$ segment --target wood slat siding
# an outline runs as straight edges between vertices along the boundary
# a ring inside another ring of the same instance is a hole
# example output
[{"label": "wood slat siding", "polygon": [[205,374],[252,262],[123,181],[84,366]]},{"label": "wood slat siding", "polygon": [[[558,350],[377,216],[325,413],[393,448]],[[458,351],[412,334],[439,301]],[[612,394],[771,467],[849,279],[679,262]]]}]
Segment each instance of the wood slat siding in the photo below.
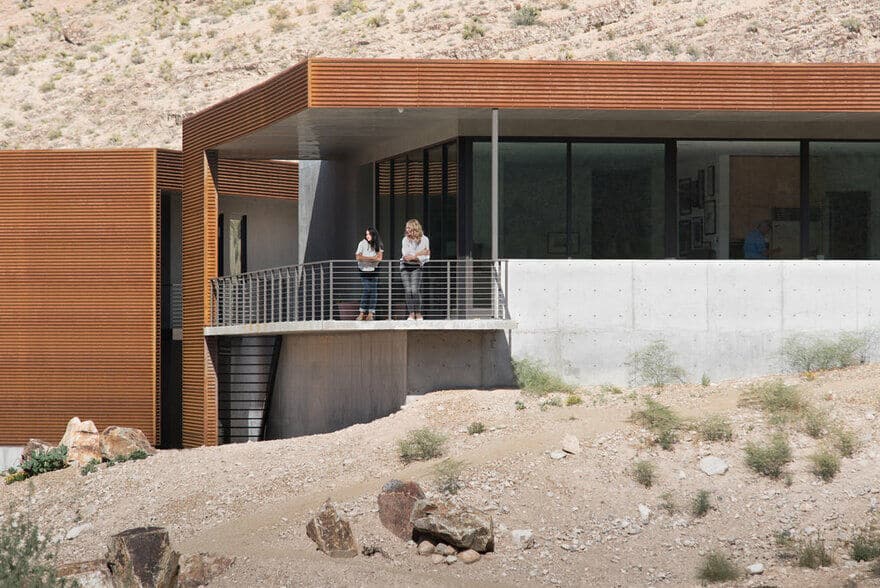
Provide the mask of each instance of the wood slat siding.
[{"label": "wood slat siding", "polygon": [[57,443],[72,415],[94,420],[99,429],[112,424],[141,428],[152,443],[157,441],[157,402],[159,391],[159,287],[156,164],[155,150],[115,150],[109,151],[0,151],[0,376],[0,445],[24,444],[31,436]]},{"label": "wood slat siding", "polygon": [[219,187],[219,193],[223,195],[251,197],[263,197],[287,199],[296,199],[298,195],[299,180],[297,164],[291,162],[269,161],[252,161],[220,159],[218,163]]},{"label": "wood slat siding", "polygon": [[463,61],[455,60],[390,60],[312,59],[310,63],[310,107],[346,108],[421,107],[633,110],[722,110],[832,112],[871,112],[880,110],[880,64],[648,63],[542,62]]}]

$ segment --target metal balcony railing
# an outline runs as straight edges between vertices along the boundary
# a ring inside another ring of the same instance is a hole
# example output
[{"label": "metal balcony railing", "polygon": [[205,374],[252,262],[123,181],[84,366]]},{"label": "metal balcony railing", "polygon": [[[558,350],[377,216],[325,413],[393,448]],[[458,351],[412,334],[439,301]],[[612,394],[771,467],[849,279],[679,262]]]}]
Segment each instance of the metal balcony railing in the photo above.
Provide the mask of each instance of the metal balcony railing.
[{"label": "metal balcony railing", "polygon": [[[357,319],[363,288],[360,271],[356,261],[334,260],[257,271],[211,279],[211,326],[217,327],[282,322],[352,320]],[[507,260],[459,260],[431,260],[421,268],[421,311],[424,318],[430,320],[478,319],[510,319],[506,296]],[[402,320],[408,317],[406,300],[399,261],[384,261],[379,263],[374,272],[377,287],[376,320]]]}]

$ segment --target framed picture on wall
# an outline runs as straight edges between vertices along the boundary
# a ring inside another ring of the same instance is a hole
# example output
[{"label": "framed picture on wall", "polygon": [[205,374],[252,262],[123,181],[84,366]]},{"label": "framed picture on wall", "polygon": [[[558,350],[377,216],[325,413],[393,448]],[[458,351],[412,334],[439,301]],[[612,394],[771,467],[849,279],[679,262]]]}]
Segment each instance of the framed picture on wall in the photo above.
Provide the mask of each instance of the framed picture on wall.
[{"label": "framed picture on wall", "polygon": [[703,246],[703,219],[693,219],[691,225],[692,241],[692,245],[694,249],[701,249]]},{"label": "framed picture on wall", "polygon": [[679,215],[686,216],[691,213],[691,185],[692,181],[688,178],[678,180]]},{"label": "framed picture on wall", "polygon": [[711,165],[707,167],[706,174],[706,197],[714,197],[715,193],[715,166]]},{"label": "framed picture on wall", "polygon": [[678,230],[679,254],[680,256],[690,252],[692,240],[691,225],[691,220],[687,219],[679,221]]},{"label": "framed picture on wall", "polygon": [[716,200],[708,200],[705,202],[704,215],[704,235],[712,235],[716,234],[717,228],[717,219]]}]

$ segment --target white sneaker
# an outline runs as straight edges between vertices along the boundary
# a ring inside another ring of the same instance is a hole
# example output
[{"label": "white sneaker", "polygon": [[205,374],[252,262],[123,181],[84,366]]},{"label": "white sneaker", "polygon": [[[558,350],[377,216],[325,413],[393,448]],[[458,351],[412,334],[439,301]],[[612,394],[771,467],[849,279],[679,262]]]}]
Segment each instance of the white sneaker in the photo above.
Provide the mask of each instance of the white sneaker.
[{"label": "white sneaker", "polygon": [[420,315],[416,317],[416,320],[420,321],[425,319]]},{"label": "white sneaker", "polygon": [[405,320],[409,321],[413,321],[416,320],[415,317],[411,316],[410,316]]}]

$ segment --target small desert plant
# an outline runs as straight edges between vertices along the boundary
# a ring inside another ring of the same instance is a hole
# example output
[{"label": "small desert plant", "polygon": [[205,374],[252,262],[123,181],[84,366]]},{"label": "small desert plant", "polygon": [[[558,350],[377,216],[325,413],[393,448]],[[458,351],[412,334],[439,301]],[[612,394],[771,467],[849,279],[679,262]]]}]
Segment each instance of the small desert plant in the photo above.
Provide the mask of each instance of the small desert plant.
[{"label": "small desert plant", "polygon": [[740,577],[741,573],[740,569],[726,556],[718,552],[713,551],[707,554],[703,559],[698,569],[697,574],[698,579],[708,583],[723,582],[735,580]]},{"label": "small desert plant", "polygon": [[456,494],[462,487],[461,477],[466,465],[464,461],[452,459],[446,459],[435,466],[435,481],[439,491],[448,494]]},{"label": "small desert plant", "polygon": [[160,78],[166,82],[171,82],[174,76],[173,73],[173,65],[170,61],[166,60],[161,63],[158,71]]},{"label": "small desert plant", "polygon": [[838,426],[832,433],[832,442],[835,448],[842,457],[850,458],[855,453],[858,448],[859,444],[858,438],[852,430]]},{"label": "small desert plant", "polygon": [[811,471],[818,477],[827,483],[832,480],[840,470],[840,457],[832,451],[826,448],[822,448],[809,456],[812,466]]},{"label": "small desert plant", "polygon": [[635,47],[641,54],[646,56],[650,54],[653,50],[652,45],[644,41],[639,41]]},{"label": "small desert plant", "polygon": [[339,16],[349,14],[355,14],[366,11],[366,4],[361,0],[339,0],[333,4],[333,14]]},{"label": "small desert plant", "polygon": [[475,435],[483,433],[485,431],[485,427],[483,423],[478,421],[476,421],[471,423],[468,427],[467,431],[469,435]]},{"label": "small desert plant", "polygon": [[769,442],[762,444],[750,442],[745,446],[746,464],[757,473],[774,478],[778,478],[782,475],[784,466],[792,461],[792,450],[785,436],[777,433]]},{"label": "small desert plant", "polygon": [[645,398],[645,408],[633,412],[631,416],[632,421],[645,427],[655,434],[655,441],[664,449],[670,450],[677,440],[676,430],[681,427],[682,422],[679,416],[670,408],[650,398]]},{"label": "small desert plant", "polygon": [[63,445],[44,451],[36,451],[26,460],[20,464],[19,469],[26,472],[29,477],[38,475],[66,468],[67,447]]},{"label": "small desert plant", "polygon": [[[0,526],[0,586],[31,587],[60,587],[72,585],[56,577],[54,563],[55,556],[50,539],[41,533],[36,523],[31,520],[29,509],[22,512],[16,512],[10,507]],[[34,494],[31,488],[30,495]]]},{"label": "small desert plant", "polygon": [[693,499],[691,505],[691,512],[694,517],[703,517],[712,509],[711,494],[708,490],[700,490]]},{"label": "small desert plant", "polygon": [[671,55],[674,57],[680,53],[680,46],[676,42],[670,41],[664,45],[664,49]]},{"label": "small desert plant", "polygon": [[276,4],[268,8],[268,14],[271,18],[271,30],[276,33],[282,32],[290,27],[289,16],[290,18],[290,11],[282,4]]},{"label": "small desert plant", "polygon": [[575,387],[569,384],[556,375],[550,372],[544,364],[535,360],[525,358],[521,360],[513,360],[513,366],[514,374],[518,385],[525,392],[536,395],[544,395],[550,392],[574,393]]},{"label": "small desert plant", "polygon": [[512,23],[516,26],[531,26],[537,24],[541,12],[539,8],[530,5],[526,5],[515,9],[511,17]]},{"label": "small desert plant", "polygon": [[620,388],[611,384],[602,384],[599,388],[600,393],[618,395],[623,393],[623,390]]},{"label": "small desert plant", "polygon": [[861,29],[861,22],[856,18],[851,16],[846,18],[841,21],[842,26],[848,31],[852,33],[859,33]]},{"label": "small desert plant", "polygon": [[567,406],[581,405],[583,402],[582,398],[576,394],[570,394],[566,397],[565,404]]},{"label": "small desert plant", "polygon": [[851,540],[851,556],[854,561],[870,561],[880,557],[880,535],[873,531],[859,534]]},{"label": "small desert plant", "polygon": [[701,421],[698,426],[699,433],[704,440],[709,441],[731,441],[733,437],[733,432],[730,422],[724,417],[720,415],[711,415]]},{"label": "small desert plant", "polygon": [[462,38],[465,40],[471,40],[481,38],[485,35],[485,30],[481,25],[479,19],[475,18],[469,22],[465,23],[462,30]]},{"label": "small desert plant", "polygon": [[91,458],[88,463],[80,468],[80,474],[84,476],[96,472],[101,462],[97,459]]},{"label": "small desert plant", "polygon": [[52,80],[48,80],[39,86],[39,91],[43,93],[47,93],[52,91],[55,89],[55,85]]},{"label": "small desert plant", "polygon": [[647,384],[658,387],[674,382],[684,382],[685,371],[675,363],[675,355],[668,347],[667,342],[660,340],[656,340],[645,347],[630,354],[625,364],[628,368],[631,385]]},{"label": "small desert plant", "polygon": [[672,515],[678,512],[678,506],[676,502],[675,497],[672,493],[667,491],[660,495],[660,507],[668,513],[666,514]]},{"label": "small desert plant", "polygon": [[369,17],[366,22],[367,26],[374,28],[378,28],[385,25],[389,22],[386,16],[383,13],[378,15]]},{"label": "small desert plant", "polygon": [[539,406],[542,411],[545,411],[549,409],[549,407],[562,407],[562,400],[557,396],[552,396],[554,397],[544,398],[539,401]]},{"label": "small desert plant", "polygon": [[702,56],[702,52],[700,48],[692,45],[687,47],[687,53],[692,60],[698,60]]},{"label": "small desert plant", "polygon": [[641,460],[634,463],[632,473],[635,480],[644,487],[649,488],[653,485],[656,475],[656,469],[653,463],[646,460]]},{"label": "small desert plant", "polygon": [[212,55],[210,52],[186,52],[184,55],[184,59],[189,63],[193,64],[197,64],[205,62],[211,59]]},{"label": "small desert plant", "polygon": [[694,21],[695,26],[699,27],[703,27],[707,24],[708,20],[704,17],[699,17]]},{"label": "small desert plant", "polygon": [[446,436],[426,428],[410,431],[405,438],[397,441],[399,456],[404,463],[409,463],[413,461],[423,461],[438,457],[443,455],[445,448]]},{"label": "small desert plant", "polygon": [[809,406],[798,388],[794,386],[787,385],[779,379],[757,384],[751,386],[745,391],[740,399],[740,405],[744,406],[757,407],[770,415],[775,422],[787,422],[800,416]]},{"label": "small desert plant", "polygon": [[705,373],[703,373],[701,377],[701,385],[704,387],[708,387],[711,383],[710,377]]},{"label": "small desert plant", "polygon": [[518,401],[515,401],[515,409],[518,410],[525,410],[526,406],[524,402],[520,400],[516,400]]},{"label": "small desert plant", "polygon": [[871,333],[842,333],[836,340],[815,336],[794,335],[788,338],[783,342],[782,355],[787,365],[798,372],[808,372],[846,367],[866,362],[873,343],[873,337]]},{"label": "small desert plant", "polygon": [[833,558],[827,551],[823,541],[810,541],[801,542],[797,547],[795,553],[799,567],[804,567],[812,569],[816,569],[833,564]]},{"label": "small desert plant", "polygon": [[814,408],[806,411],[803,418],[802,425],[804,432],[809,436],[815,439],[823,437],[826,433],[829,422],[826,414]]}]

